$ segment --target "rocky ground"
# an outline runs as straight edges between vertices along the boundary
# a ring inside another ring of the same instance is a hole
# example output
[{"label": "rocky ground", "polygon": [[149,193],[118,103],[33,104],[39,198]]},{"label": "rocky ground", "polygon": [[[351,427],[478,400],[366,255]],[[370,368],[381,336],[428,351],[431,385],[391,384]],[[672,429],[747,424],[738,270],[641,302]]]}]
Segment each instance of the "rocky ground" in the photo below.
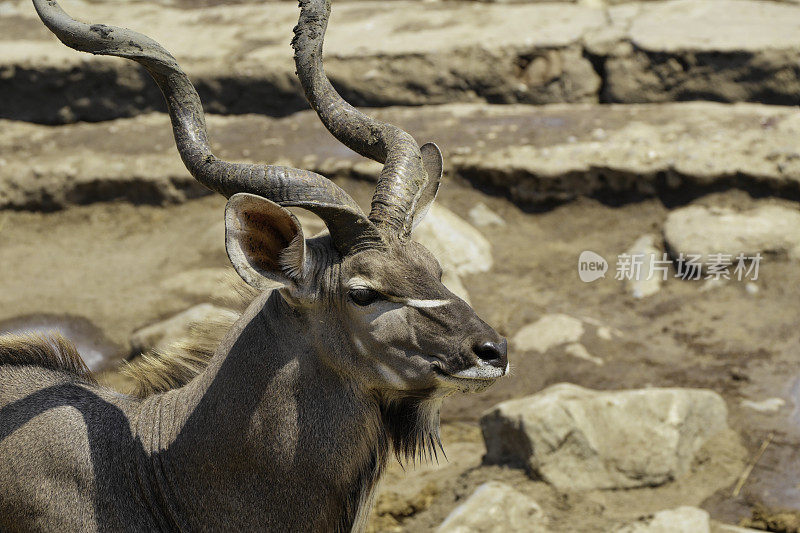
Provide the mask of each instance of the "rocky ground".
[{"label": "rocky ground", "polygon": [[[617,3],[398,2],[335,2],[327,49],[330,75],[348,98],[410,131],[420,142],[435,141],[445,152],[446,180],[436,209],[417,235],[444,263],[447,283],[509,339],[513,374],[482,394],[449,398],[443,409],[445,462],[389,469],[370,523],[372,531],[740,531],[733,524],[774,531],[800,531],[800,388],[798,314],[800,263],[800,116],[791,105],[800,101],[800,8],[792,3],[724,0]],[[234,306],[223,236],[222,199],[207,195],[181,167],[157,90],[135,66],[67,51],[42,28],[28,2],[3,1],[0,9],[0,331],[57,327],[76,340],[88,362],[114,387],[128,386],[115,370],[122,358],[182,335],[188,323]],[[294,81],[288,43],[297,10],[292,2],[203,7],[187,2],[65,2],[64,8],[87,20],[117,23],[148,32],[169,47],[186,67],[206,101],[214,150],[222,158],[290,164],[331,176],[365,206],[378,168],[335,143],[305,106]],[[680,254],[711,262],[718,253],[730,256],[729,280],[705,266],[694,280],[677,279]],[[616,280],[625,253],[643,258],[643,265],[666,266],[666,280]],[[609,262],[605,277],[587,283],[578,276],[579,256],[588,250]],[[751,271],[737,280],[735,256],[761,256],[757,280]],[[307,235],[323,228],[318,220],[303,214]]]}]

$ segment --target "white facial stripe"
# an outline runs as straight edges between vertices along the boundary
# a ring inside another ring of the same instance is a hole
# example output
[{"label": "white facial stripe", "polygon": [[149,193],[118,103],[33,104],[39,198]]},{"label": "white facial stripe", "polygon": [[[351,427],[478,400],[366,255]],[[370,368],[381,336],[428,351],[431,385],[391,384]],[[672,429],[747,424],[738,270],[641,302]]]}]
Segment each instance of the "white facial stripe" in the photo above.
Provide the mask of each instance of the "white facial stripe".
[{"label": "white facial stripe", "polygon": [[406,305],[411,307],[420,308],[431,308],[440,307],[451,303],[451,300],[447,299],[433,299],[429,300],[415,299],[401,299],[400,301]]},{"label": "white facial stripe", "polygon": [[[385,299],[391,302],[397,303],[416,308],[435,308],[450,304],[453,301],[449,299],[416,299],[406,298],[384,295]],[[347,284],[349,289],[358,289],[363,288],[375,290],[365,279],[358,277],[353,277]]]}]

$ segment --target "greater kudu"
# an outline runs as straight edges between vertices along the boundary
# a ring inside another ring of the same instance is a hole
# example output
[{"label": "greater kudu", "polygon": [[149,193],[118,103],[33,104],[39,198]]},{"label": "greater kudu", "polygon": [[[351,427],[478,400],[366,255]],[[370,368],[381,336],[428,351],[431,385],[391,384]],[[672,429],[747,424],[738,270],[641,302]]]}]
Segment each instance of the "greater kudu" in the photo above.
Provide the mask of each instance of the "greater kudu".
[{"label": "greater kudu", "polygon": [[[236,270],[249,285],[263,289],[278,280],[283,288],[263,291],[226,335],[202,372],[182,386],[141,398],[120,394],[95,384],[72,347],[59,339],[7,338],[0,341],[0,530],[88,531],[203,530],[341,531],[362,529],[390,449],[401,459],[432,452],[437,441],[441,399],[457,390],[478,391],[507,372],[506,342],[467,305],[442,285],[440,265],[425,248],[409,239],[411,231],[435,198],[442,170],[441,153],[432,143],[419,148],[409,133],[369,118],[344,102],[330,84],[322,69],[322,44],[330,8],[328,0],[303,0],[293,42],[298,75],[311,105],[334,136],[350,148],[384,164],[368,217],[344,191],[320,175],[292,168],[224,162],[211,155],[199,96],[172,56],[152,39],[129,30],[74,21],[52,0],[32,0],[42,20],[65,44],[78,50],[133,59],[150,71],[166,98],[179,153],[193,177],[229,199],[225,214],[227,251]],[[307,240],[288,206],[303,207],[322,218],[330,232]]]}]

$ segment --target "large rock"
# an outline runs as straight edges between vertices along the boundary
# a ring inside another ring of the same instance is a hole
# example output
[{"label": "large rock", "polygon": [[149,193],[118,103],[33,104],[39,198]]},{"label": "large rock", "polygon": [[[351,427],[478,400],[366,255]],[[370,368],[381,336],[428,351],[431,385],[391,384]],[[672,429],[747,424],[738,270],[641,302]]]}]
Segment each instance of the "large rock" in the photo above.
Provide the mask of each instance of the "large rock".
[{"label": "large rock", "polygon": [[442,282],[448,289],[470,304],[470,297],[461,279],[461,275],[483,272],[491,269],[493,262],[490,243],[478,230],[443,206],[434,204],[415,231],[413,237],[417,241],[425,246],[439,261],[443,270]]},{"label": "large rock", "polygon": [[[618,199],[658,194],[672,190],[699,192],[727,187],[800,196],[800,114],[783,107],[743,104],[734,106],[706,103],[678,104],[618,106],[580,105],[527,106],[474,104],[378,109],[369,111],[377,118],[400,125],[421,140],[435,140],[444,151],[447,178],[455,174],[525,205],[550,204],[583,196]],[[189,176],[175,150],[168,118],[160,113],[96,124],[81,123],[57,128],[0,120],[0,208],[45,209],[116,199],[159,204],[182,201],[209,192]],[[209,131],[219,157],[231,160],[258,161],[304,168],[330,176],[375,180],[380,169],[338,143],[309,110],[280,120],[254,115],[209,118]]]},{"label": "large rock", "polygon": [[748,210],[739,212],[729,208],[694,205],[678,209],[670,213],[664,225],[664,237],[673,257],[693,255],[700,255],[704,263],[709,261],[709,256],[713,254],[727,254],[735,264],[737,255],[743,254],[747,257],[753,257],[758,253],[791,258],[796,260],[800,258],[800,210],[776,205],[766,204]]},{"label": "large rock", "polygon": [[434,204],[423,220],[415,230],[413,238],[423,245],[437,257],[442,265],[443,269],[452,271],[459,275],[486,272],[492,268],[493,262],[490,243],[480,232],[464,220],[443,206]]},{"label": "large rock", "polygon": [[579,342],[584,334],[584,323],[580,319],[563,314],[549,314],[543,316],[535,322],[522,327],[515,335],[512,340],[512,345],[516,350],[525,351],[536,351],[540,353],[546,353],[549,349],[566,344]]},{"label": "large rock", "polygon": [[628,524],[617,530],[617,533],[710,533],[710,519],[708,511],[693,507],[684,506],[673,509],[661,511],[649,516],[642,517],[635,522]]},{"label": "large rock", "polygon": [[437,533],[504,533],[509,531],[520,532],[543,533],[547,531],[545,518],[542,510],[534,500],[502,482],[491,481],[479,486],[471,496],[451,513],[437,530]]},{"label": "large rock", "polygon": [[210,322],[219,321],[228,323],[236,320],[240,315],[234,311],[209,304],[199,304],[162,321],[140,328],[133,333],[130,340],[132,354],[137,355],[151,350],[162,351],[175,342],[191,335],[193,328]]},{"label": "large rock", "polygon": [[725,402],[718,394],[707,390],[679,389],[649,389],[605,392],[589,390],[572,384],[559,384],[530,397],[500,403],[481,417],[481,425],[487,448],[485,461],[489,463],[508,463],[525,467],[533,474],[563,490],[612,489],[660,485],[676,478],[688,471],[696,453],[710,437],[727,427]]}]

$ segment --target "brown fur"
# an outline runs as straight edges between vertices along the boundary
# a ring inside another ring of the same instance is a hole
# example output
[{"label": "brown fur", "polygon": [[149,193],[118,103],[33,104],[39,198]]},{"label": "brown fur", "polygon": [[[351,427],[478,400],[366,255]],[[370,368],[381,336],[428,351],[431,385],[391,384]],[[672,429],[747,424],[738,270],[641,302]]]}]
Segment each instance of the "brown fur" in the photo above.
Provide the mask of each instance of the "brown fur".
[{"label": "brown fur", "polygon": [[21,365],[37,366],[53,370],[66,372],[74,375],[85,381],[96,383],[96,379],[83,361],[74,345],[59,334],[53,333],[48,335],[32,334],[9,334],[0,336],[0,365]]}]

